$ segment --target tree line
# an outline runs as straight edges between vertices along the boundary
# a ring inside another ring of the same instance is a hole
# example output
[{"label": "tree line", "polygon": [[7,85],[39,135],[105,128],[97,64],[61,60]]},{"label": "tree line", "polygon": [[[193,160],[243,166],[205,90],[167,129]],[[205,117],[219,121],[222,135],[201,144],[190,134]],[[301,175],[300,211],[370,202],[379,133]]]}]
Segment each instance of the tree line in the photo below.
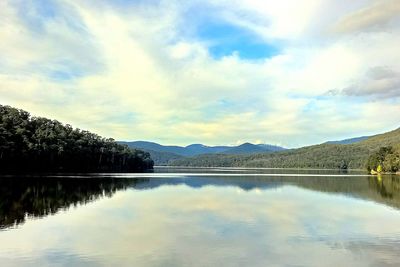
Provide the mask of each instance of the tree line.
[{"label": "tree line", "polygon": [[0,105],[0,171],[5,172],[25,172],[29,171],[46,172],[97,172],[101,171],[108,172],[122,172],[141,171],[153,168],[153,162],[149,153],[134,149],[131,149],[124,145],[117,144],[112,138],[105,138],[93,133],[75,128],[68,124],[65,125],[55,120],[39,117],[32,117],[28,112],[8,106]]},{"label": "tree line", "polygon": [[391,146],[386,146],[388,147],[382,147],[368,158],[367,166],[368,170],[372,172],[373,173],[380,173],[384,172],[389,173],[394,173],[399,172],[400,168],[400,151]]},{"label": "tree line", "polygon": [[351,144],[331,144],[327,143],[300,148],[271,153],[262,153],[246,155],[212,154],[207,154],[191,157],[187,157],[170,161],[168,165],[179,166],[206,167],[256,167],[279,168],[309,168],[332,169],[372,169],[376,170],[380,164],[384,172],[396,172],[400,170],[399,164],[400,138],[400,128],[389,132],[371,137],[363,141]]},{"label": "tree line", "polygon": [[328,144],[304,148],[288,150],[280,152],[268,153],[263,153],[247,155],[234,155],[212,154],[200,155],[195,157],[179,159],[171,162],[170,165],[179,166],[208,167],[252,167],[275,168],[307,168],[330,169],[363,169],[365,165],[366,157],[369,153],[368,149],[350,145],[336,145]]}]

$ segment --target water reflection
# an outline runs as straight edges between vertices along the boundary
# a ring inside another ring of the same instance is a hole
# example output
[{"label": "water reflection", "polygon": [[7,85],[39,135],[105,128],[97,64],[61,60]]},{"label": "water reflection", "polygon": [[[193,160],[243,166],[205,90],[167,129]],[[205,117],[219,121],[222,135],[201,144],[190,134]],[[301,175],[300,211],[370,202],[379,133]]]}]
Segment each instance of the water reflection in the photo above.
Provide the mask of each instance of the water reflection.
[{"label": "water reflection", "polygon": [[321,176],[246,176],[246,171],[240,176],[229,175],[229,171],[224,171],[225,176],[202,176],[204,171],[187,175],[188,170],[182,170],[185,175],[174,174],[169,179],[156,173],[146,178],[127,178],[133,175],[79,175],[72,177],[55,176],[49,177],[12,177],[0,179],[0,210],[2,230],[0,234],[0,266],[219,266],[400,266],[400,233],[399,176],[374,177],[370,176],[339,177]]},{"label": "water reflection", "polygon": [[[206,186],[230,186],[239,188],[245,191],[261,189],[272,189],[287,185],[292,185],[320,192],[339,194],[370,200],[400,209],[400,176],[395,175],[375,176],[336,177],[324,176],[319,177],[309,176],[246,176],[249,170],[238,170],[242,175],[238,177],[229,176],[230,170],[217,170],[226,173],[226,176],[211,177],[195,176],[205,170],[197,169],[189,177],[165,178],[158,178],[155,173],[153,178],[115,178],[112,174],[68,176],[57,176],[45,177],[41,176],[21,177],[0,177],[0,229],[12,227],[20,224],[30,217],[41,217],[55,213],[59,210],[67,209],[71,206],[82,205],[104,197],[111,197],[115,192],[129,188],[134,188],[138,190],[145,190],[163,186],[184,184],[192,188],[200,188]],[[181,169],[181,171],[186,173],[187,169]],[[317,171],[323,174],[327,171]],[[166,170],[167,174],[172,170]],[[275,169],[273,173],[279,173]],[[172,171],[176,173],[176,168]],[[216,170],[206,170],[211,172]]]},{"label": "water reflection", "polygon": [[125,189],[129,186],[133,186],[143,179],[115,179],[109,178],[105,179],[99,178],[83,179],[63,178],[33,177],[9,177],[0,179],[0,229],[15,226],[24,222],[27,218],[34,217],[41,217],[55,213],[61,209],[66,209],[73,205],[73,206],[86,204],[102,197],[111,197],[116,191]]},{"label": "water reflection", "polygon": [[378,193],[384,198],[393,200],[397,205],[396,207],[399,208],[398,204],[400,190],[400,176],[398,175],[383,175],[385,176],[378,175],[380,176],[369,177],[369,183],[371,188],[375,188]]}]

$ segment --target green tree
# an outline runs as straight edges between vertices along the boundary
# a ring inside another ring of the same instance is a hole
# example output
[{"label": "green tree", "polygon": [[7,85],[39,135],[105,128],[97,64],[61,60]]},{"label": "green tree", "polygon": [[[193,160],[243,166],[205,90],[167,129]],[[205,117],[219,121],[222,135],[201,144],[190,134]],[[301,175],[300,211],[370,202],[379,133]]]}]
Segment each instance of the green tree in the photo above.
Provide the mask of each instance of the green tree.
[{"label": "green tree", "polygon": [[74,129],[69,124],[65,125],[55,120],[37,117],[31,117],[28,112],[10,107],[0,105],[0,171],[66,171],[70,172],[121,171],[129,172],[145,170],[153,167],[153,162],[150,157],[149,153],[130,149],[126,146],[118,144],[112,139],[104,138],[90,132],[78,129]]}]

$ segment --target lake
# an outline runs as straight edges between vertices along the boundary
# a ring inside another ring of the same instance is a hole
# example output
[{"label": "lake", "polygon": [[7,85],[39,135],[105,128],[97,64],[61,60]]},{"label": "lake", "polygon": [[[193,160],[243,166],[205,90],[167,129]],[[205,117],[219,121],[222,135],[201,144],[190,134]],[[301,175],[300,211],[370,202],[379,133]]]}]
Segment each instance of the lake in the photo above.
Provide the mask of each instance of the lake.
[{"label": "lake", "polygon": [[400,266],[400,176],[371,176],[361,172],[340,172],[332,170],[238,169],[156,168],[154,173],[132,174],[97,174],[0,176],[0,266]]}]

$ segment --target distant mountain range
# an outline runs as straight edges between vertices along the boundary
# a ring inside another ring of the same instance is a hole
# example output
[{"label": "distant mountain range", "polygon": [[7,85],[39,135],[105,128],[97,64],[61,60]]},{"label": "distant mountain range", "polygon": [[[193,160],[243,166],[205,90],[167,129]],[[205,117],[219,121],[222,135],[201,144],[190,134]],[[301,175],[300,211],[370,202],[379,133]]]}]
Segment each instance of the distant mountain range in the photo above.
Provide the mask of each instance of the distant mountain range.
[{"label": "distant mountain range", "polygon": [[118,142],[122,144],[126,144],[130,147],[139,149],[149,152],[156,165],[194,166],[201,167],[223,166],[230,167],[281,167],[322,168],[336,168],[341,167],[358,168],[362,168],[368,155],[382,146],[400,144],[400,129],[383,134],[372,136],[364,136],[336,141],[329,141],[322,144],[294,149],[288,149],[278,146],[263,144],[256,144],[246,143],[236,146],[208,146],[201,144],[193,144],[186,146],[165,146],[157,143],[144,141]]},{"label": "distant mountain range", "polygon": [[182,146],[167,146],[161,145],[157,143],[144,141],[135,141],[131,142],[118,142],[122,144],[127,144],[129,147],[142,149],[143,150],[150,150],[158,152],[166,152],[171,153],[182,156],[194,156],[204,154],[213,154],[217,153],[226,154],[246,154],[268,152],[273,152],[285,150],[285,148],[278,146],[262,144],[257,144],[245,143],[238,146],[208,146],[201,144],[192,144],[184,147]]},{"label": "distant mountain range", "polygon": [[179,159],[185,157],[191,157],[206,154],[229,154],[236,155],[245,154],[266,153],[282,151],[287,149],[282,147],[266,144],[256,144],[246,143],[236,146],[208,146],[201,144],[192,144],[184,147],[182,146],[165,146],[157,143],[144,141],[134,141],[130,142],[120,141],[119,144],[125,144],[132,148],[140,149],[150,153],[152,158],[156,165],[166,165],[171,161]]},{"label": "distant mountain range", "polygon": [[223,154],[248,154],[259,153],[274,152],[286,150],[287,149],[279,146],[270,145],[266,144],[257,144],[245,143],[238,146],[235,146],[221,152],[218,153]]},{"label": "distant mountain range", "polygon": [[205,167],[256,167],[279,168],[295,168],[348,169],[365,169],[369,156],[383,147],[391,146],[400,153],[400,128],[389,132],[368,137],[362,137],[347,139],[339,141],[327,142],[322,144],[281,151],[270,153],[259,153],[252,155],[244,154],[240,155],[216,154],[199,155],[192,157],[187,157],[172,161],[169,165],[182,166]]}]

